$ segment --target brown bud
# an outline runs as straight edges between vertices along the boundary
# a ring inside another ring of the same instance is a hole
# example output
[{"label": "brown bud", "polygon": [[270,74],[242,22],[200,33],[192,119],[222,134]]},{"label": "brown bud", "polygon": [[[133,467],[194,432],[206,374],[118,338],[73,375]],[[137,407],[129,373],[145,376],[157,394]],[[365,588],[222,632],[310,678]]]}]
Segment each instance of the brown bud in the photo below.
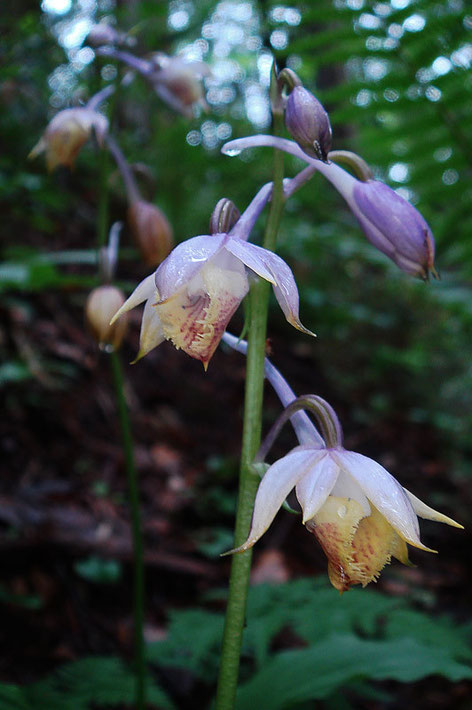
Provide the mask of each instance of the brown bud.
[{"label": "brown bud", "polygon": [[103,285],[94,289],[88,296],[85,307],[85,316],[87,325],[93,336],[99,345],[100,349],[108,350],[119,348],[127,329],[127,317],[122,317],[110,326],[110,321],[118,309],[122,306],[126,299],[122,291],[115,287],[110,285]]},{"label": "brown bud", "polygon": [[170,252],[173,246],[173,234],[171,226],[165,215],[159,208],[152,204],[143,200],[136,200],[129,205],[128,214],[128,221],[136,243],[142,255],[145,262],[150,266],[156,266],[163,261]]}]

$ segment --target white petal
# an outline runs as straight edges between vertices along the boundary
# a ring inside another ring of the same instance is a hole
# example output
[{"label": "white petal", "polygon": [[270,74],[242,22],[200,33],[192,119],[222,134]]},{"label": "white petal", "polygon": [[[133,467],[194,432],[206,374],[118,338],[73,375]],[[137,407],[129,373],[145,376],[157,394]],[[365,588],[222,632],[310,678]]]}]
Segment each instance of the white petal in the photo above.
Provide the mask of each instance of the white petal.
[{"label": "white petal", "polygon": [[344,498],[353,499],[357,501],[361,506],[366,517],[371,514],[371,508],[367,498],[358,483],[348,474],[344,471],[341,471],[333,488],[331,495]]},{"label": "white petal", "polygon": [[269,527],[285,499],[298,481],[318,458],[321,454],[312,450],[301,449],[290,453],[276,462],[268,469],[259,486],[256,496],[251,528],[248,539],[237,551],[243,551],[253,546]]},{"label": "white petal", "polygon": [[263,257],[267,250],[245,241],[239,238],[230,238],[225,245],[225,249],[229,251],[248,267],[261,277],[275,285],[276,281],[274,276],[264,263]]},{"label": "white petal", "polygon": [[444,523],[457,528],[464,529],[463,526],[447,516],[429,507],[408,490],[404,488],[404,490],[408,497],[416,514],[422,518]]},{"label": "white petal", "polygon": [[265,262],[275,278],[276,284],[273,288],[277,300],[288,322],[295,327],[306,334],[314,336],[312,332],[303,326],[299,318],[299,298],[298,289],[292,272],[286,262],[277,255],[267,250],[266,250]]},{"label": "white petal", "polygon": [[416,514],[403,488],[391,474],[379,464],[370,458],[354,452],[343,450],[332,450],[332,455],[343,470],[354,478],[360,486],[367,497],[388,521],[400,536],[405,541],[421,549],[428,550],[421,542],[419,536],[419,526]]},{"label": "white petal", "polygon": [[149,298],[146,303],[143,314],[140,335],[140,347],[139,352],[134,362],[136,362],[147,354],[154,348],[164,341],[165,337],[163,331],[161,322],[158,315],[156,307],[157,297],[157,290],[156,292],[156,298]]},{"label": "white petal", "polygon": [[144,301],[153,297],[156,293],[156,288],[154,278],[154,273],[144,279],[137,287],[113,317],[110,323],[111,326],[123,313],[127,312]]},{"label": "white petal", "polygon": [[167,300],[191,281],[203,267],[219,250],[227,239],[227,235],[220,234],[218,235],[203,235],[194,237],[178,244],[156,270],[156,283],[162,303]]},{"label": "white petal", "polygon": [[310,468],[296,485],[296,494],[303,511],[303,522],[304,524],[315,516],[325,502],[332,490],[336,482],[340,470],[338,465],[326,451],[322,451],[310,464]]},{"label": "white petal", "polygon": [[272,283],[277,300],[288,322],[300,330],[310,335],[315,335],[302,325],[299,318],[299,296],[297,286],[292,271],[281,257],[266,249],[236,238],[230,238],[224,247],[239,258],[247,266],[264,279]]}]

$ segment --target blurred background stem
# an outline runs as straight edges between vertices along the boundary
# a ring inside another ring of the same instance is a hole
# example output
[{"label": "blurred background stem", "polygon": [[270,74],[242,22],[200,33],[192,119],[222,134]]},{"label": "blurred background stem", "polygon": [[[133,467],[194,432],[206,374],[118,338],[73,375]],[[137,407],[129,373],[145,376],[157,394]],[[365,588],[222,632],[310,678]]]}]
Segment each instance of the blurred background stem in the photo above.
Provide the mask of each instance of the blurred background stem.
[{"label": "blurred background stem", "polygon": [[[128,488],[128,497],[131,515],[132,539],[134,574],[134,630],[135,678],[135,710],[144,710],[146,702],[146,664],[144,634],[144,569],[142,531],[140,510],[138,480],[134,457],[134,451],[129,414],[125,396],[123,372],[119,354],[115,349],[109,353],[120,425]],[[109,224],[109,184],[110,158],[108,148],[105,143],[99,154],[100,164],[99,197],[97,220],[97,247],[99,255],[107,241]],[[112,96],[108,114],[110,124],[114,112],[118,88],[118,78],[115,91]],[[115,263],[106,276],[112,281]]]},{"label": "blurred background stem", "polygon": [[[270,286],[266,281],[260,279],[251,286],[249,297],[249,320],[247,361],[239,492],[234,541],[235,548],[239,546],[248,538],[255,497],[260,479],[252,470],[252,463],[260,445],[261,438],[265,348]],[[216,710],[231,710],[234,706],[238,679],[243,630],[245,621],[252,553],[252,549],[233,556],[232,561],[226,614],[216,701]],[[273,183],[272,199],[263,242],[265,248],[275,251],[276,241],[285,199],[283,191],[283,154],[276,150],[274,154]],[[277,136],[282,130],[282,117],[274,114],[274,132]]]},{"label": "blurred background stem", "polygon": [[[108,184],[111,162],[110,152],[108,146],[105,141],[99,150],[99,200],[97,210],[97,248],[105,246],[107,240],[109,220],[109,195]],[[118,96],[120,92],[120,73],[118,67],[114,84],[114,90],[108,98],[108,106],[106,112],[109,123],[109,132],[111,130],[115,114]]]},{"label": "blurred background stem", "polygon": [[146,683],[146,664],[143,628],[144,624],[144,571],[142,531],[139,498],[138,478],[134,458],[133,441],[128,410],[125,397],[123,371],[118,351],[111,351],[110,358],[120,424],[128,487],[128,495],[131,514],[134,568],[134,632],[136,687],[135,706],[137,710],[145,709]]}]

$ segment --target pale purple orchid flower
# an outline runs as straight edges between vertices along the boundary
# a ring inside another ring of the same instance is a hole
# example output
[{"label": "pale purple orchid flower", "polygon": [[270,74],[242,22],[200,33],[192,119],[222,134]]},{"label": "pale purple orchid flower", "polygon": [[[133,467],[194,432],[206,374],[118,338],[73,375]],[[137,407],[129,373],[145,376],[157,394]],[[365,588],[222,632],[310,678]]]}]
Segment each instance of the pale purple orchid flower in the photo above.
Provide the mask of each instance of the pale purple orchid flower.
[{"label": "pale purple orchid flower", "polygon": [[[268,445],[263,445],[257,459],[264,458],[284,422],[290,417],[300,443],[291,452],[271,465],[263,476],[257,492],[249,536],[245,543],[231,552],[242,552],[252,547],[267,530],[290,492],[294,489],[303,514],[302,522],[316,537],[328,558],[328,570],[331,583],[340,591],[345,591],[355,584],[365,585],[377,579],[383,567],[394,557],[403,563],[408,564],[407,543],[422,550],[434,552],[422,544],[419,534],[418,516],[427,519],[462,528],[457,522],[428,506],[407,490],[384,468],[372,459],[343,447],[341,426],[332,408],[320,397],[308,396],[297,399],[282,376],[267,359],[264,372],[287,409],[268,436]],[[298,402],[305,407],[308,399],[315,400],[320,414],[318,418],[327,433],[324,441],[304,412],[299,411]],[[246,352],[246,343],[226,333],[222,340],[240,352]]]},{"label": "pale purple orchid flower", "polygon": [[309,156],[294,142],[274,136],[258,135],[228,142],[222,147],[222,152],[232,156],[248,148],[262,146],[277,148],[307,162],[328,179],[344,198],[363,230],[368,240],[378,249],[389,257],[406,273],[426,279],[430,271],[434,274],[434,260],[435,248],[433,235],[427,223],[415,207],[385,184],[376,180],[360,181],[333,162],[326,164]]},{"label": "pale purple orchid flower", "polygon": [[203,80],[211,75],[211,71],[206,63],[199,61],[191,61],[179,56],[169,56],[161,52],[152,53],[150,61],[135,56],[129,52],[118,50],[112,47],[101,47],[97,53],[104,56],[110,56],[123,62],[146,78],[150,83],[159,97],[175,111],[189,118],[194,117],[194,109],[199,107],[206,111],[208,107],[204,97]]},{"label": "pale purple orchid flower", "polygon": [[228,323],[249,289],[250,275],[261,277],[272,284],[276,298],[289,323],[307,334],[314,335],[301,324],[299,317],[299,295],[293,274],[287,264],[276,254],[246,241],[254,223],[271,194],[272,187],[269,183],[261,189],[229,234],[200,235],[179,244],[161,264],[156,271],[141,282],[115,316],[113,320],[146,300],[141,330],[138,360],[166,339],[191,356],[201,361],[206,369]]}]

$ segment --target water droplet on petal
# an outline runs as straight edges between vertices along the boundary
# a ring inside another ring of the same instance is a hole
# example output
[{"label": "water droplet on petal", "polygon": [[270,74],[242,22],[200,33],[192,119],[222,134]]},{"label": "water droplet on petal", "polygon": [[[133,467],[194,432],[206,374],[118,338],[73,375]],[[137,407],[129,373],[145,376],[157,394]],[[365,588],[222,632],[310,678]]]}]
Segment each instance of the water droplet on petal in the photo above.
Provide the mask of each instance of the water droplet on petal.
[{"label": "water droplet on petal", "polygon": [[222,153],[230,157],[234,157],[240,154],[241,152],[241,150],[239,149],[225,148],[223,146]]}]

